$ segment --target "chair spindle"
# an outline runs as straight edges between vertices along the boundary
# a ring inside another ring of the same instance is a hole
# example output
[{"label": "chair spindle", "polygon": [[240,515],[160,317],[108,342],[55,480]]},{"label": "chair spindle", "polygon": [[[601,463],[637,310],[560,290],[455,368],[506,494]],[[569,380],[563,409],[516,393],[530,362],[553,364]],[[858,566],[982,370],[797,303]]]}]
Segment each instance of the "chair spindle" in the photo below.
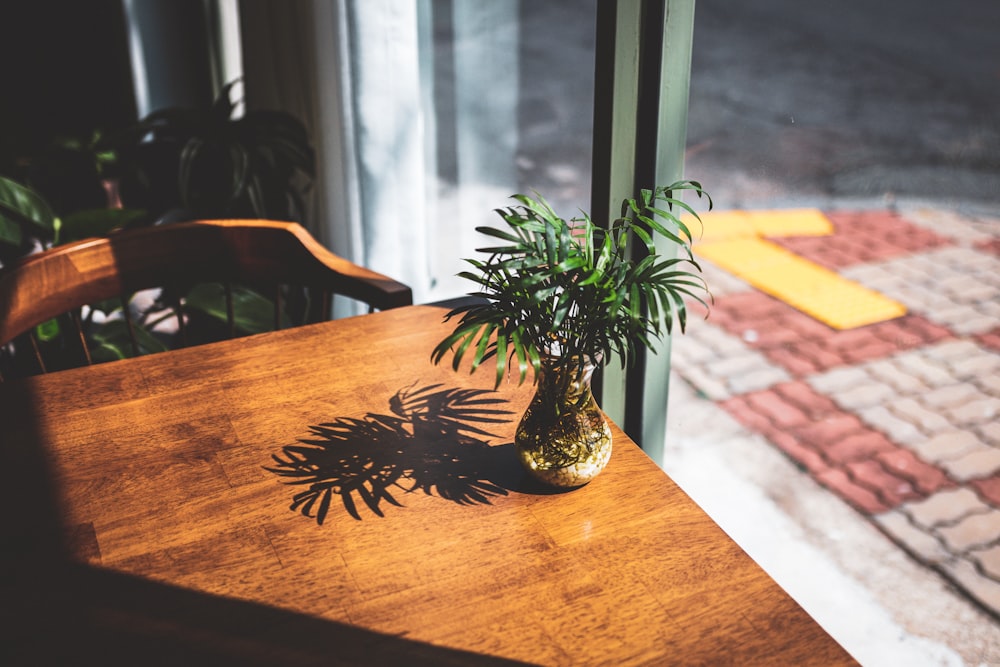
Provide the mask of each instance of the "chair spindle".
[{"label": "chair spindle", "polygon": [[331,319],[331,310],[333,294],[330,290],[324,289],[320,293],[321,303],[321,308],[320,313],[321,321],[325,321]]},{"label": "chair spindle", "polygon": [[32,330],[29,334],[29,336],[32,346],[35,358],[43,374],[47,374],[47,370],[35,332]]},{"label": "chair spindle", "polygon": [[121,295],[120,299],[130,341],[131,348],[134,356],[139,356],[140,353],[134,325],[131,314],[129,304],[129,298],[125,295]]},{"label": "chair spindle", "polygon": [[82,324],[82,318],[79,310],[74,309],[70,314],[77,336],[79,343],[88,366],[93,364],[93,362],[86,339]]},{"label": "chair spindle", "polygon": [[172,306],[177,321],[179,341],[179,347],[183,348],[187,346],[186,323],[183,311],[183,304],[179,298],[173,307]]},{"label": "chair spindle", "polygon": [[226,304],[227,319],[229,330],[229,338],[235,338],[235,319],[233,302],[232,285],[230,282],[225,282],[224,285]]},{"label": "chair spindle", "polygon": [[274,307],[273,313],[274,321],[274,330],[277,331],[281,329],[281,314],[283,309],[281,284],[276,284],[274,288],[274,301],[273,299]]}]

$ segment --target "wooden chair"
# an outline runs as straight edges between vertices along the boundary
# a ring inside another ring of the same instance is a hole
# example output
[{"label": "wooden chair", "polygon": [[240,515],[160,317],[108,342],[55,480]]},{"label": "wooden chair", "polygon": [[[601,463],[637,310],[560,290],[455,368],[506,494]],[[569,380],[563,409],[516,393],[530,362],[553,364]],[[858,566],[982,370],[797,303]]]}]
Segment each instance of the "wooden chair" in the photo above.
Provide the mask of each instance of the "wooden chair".
[{"label": "wooden chair", "polygon": [[[117,233],[52,248],[0,269],[0,346],[31,345],[38,371],[48,372],[35,330],[37,326],[69,312],[72,325],[66,326],[80,351],[80,365],[93,363],[80,315],[82,307],[112,299],[121,299],[133,354],[140,353],[128,302],[134,293],[160,287],[174,287],[183,291],[196,284],[223,283],[229,336],[236,334],[232,284],[249,285],[274,301],[274,329],[281,328],[284,310],[282,285],[308,288],[312,297],[312,319],[329,319],[332,295],[337,294],[368,304],[369,310],[395,308],[413,303],[410,288],[385,276],[356,265],[324,249],[300,224],[261,220],[214,220],[171,224]],[[185,321],[183,298],[174,303],[179,345],[184,345]]]}]

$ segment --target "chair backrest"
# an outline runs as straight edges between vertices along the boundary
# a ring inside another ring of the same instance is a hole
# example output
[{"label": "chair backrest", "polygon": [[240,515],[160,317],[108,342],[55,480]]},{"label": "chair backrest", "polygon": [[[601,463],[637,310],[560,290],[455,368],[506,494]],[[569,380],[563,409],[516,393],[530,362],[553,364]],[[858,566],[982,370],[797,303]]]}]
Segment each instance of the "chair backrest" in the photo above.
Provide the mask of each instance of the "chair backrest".
[{"label": "chair backrest", "polygon": [[[170,224],[114,233],[106,237],[89,239],[57,247],[33,255],[0,270],[0,347],[28,334],[40,371],[46,370],[33,329],[65,313],[71,314],[86,363],[92,363],[78,315],[81,307],[116,298],[123,298],[125,319],[129,317],[128,299],[136,292],[161,287],[184,287],[208,282],[225,284],[229,331],[235,331],[230,285],[236,283],[267,287],[274,290],[265,296],[274,297],[275,329],[281,326],[281,285],[305,287],[318,292],[322,318],[328,318],[332,294],[342,295],[368,304],[370,309],[387,309],[412,304],[411,288],[326,251],[303,227],[295,223],[260,220],[214,220]],[[182,329],[185,318],[177,312],[177,321]],[[133,334],[132,347],[138,354],[138,346]]]}]

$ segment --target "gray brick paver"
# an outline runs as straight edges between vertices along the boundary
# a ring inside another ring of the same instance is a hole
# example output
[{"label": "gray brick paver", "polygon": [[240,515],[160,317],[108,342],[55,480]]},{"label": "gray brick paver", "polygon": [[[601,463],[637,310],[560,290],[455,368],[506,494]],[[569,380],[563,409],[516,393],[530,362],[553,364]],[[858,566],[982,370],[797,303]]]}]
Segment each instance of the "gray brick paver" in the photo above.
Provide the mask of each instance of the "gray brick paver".
[{"label": "gray brick paver", "polygon": [[971,561],[960,558],[938,564],[938,568],[972,596],[996,614],[1000,616],[1000,583],[983,575]]},{"label": "gray brick paver", "polygon": [[985,397],[965,403],[947,411],[948,416],[955,422],[961,424],[980,424],[994,422],[1000,414],[1000,399],[991,397]]},{"label": "gray brick paver", "polygon": [[984,282],[977,278],[970,277],[955,285],[956,289],[955,293],[958,298],[962,298],[968,301],[986,303],[997,297],[997,289],[995,285]]},{"label": "gray brick paver", "polygon": [[942,387],[920,395],[920,401],[925,405],[933,409],[950,408],[981,396],[981,390],[975,385],[969,382],[965,382]]},{"label": "gray brick paver", "polygon": [[921,393],[925,391],[926,387],[920,379],[912,374],[904,372],[901,368],[888,359],[884,359],[867,364],[866,369],[871,376],[891,386],[901,393],[910,394]]},{"label": "gray brick paver", "polygon": [[928,347],[923,350],[923,354],[930,359],[946,361],[959,360],[982,353],[982,349],[972,341],[968,340],[952,340]]},{"label": "gray brick paver", "polygon": [[729,378],[728,385],[733,394],[741,394],[761,390],[791,379],[789,375],[782,369],[767,365]]},{"label": "gray brick paver", "polygon": [[953,307],[953,300],[943,294],[931,293],[923,286],[905,287],[900,287],[896,286],[894,297],[905,304],[912,304],[907,307],[915,311],[923,313],[932,313],[942,309]]},{"label": "gray brick paver", "polygon": [[967,335],[985,333],[995,328],[1000,320],[993,316],[981,313],[969,307],[968,311],[956,318],[956,321],[946,322],[941,323],[950,328],[958,334]]},{"label": "gray brick paver", "polygon": [[900,508],[919,525],[928,528],[932,528],[938,525],[954,522],[965,516],[990,510],[990,506],[982,501],[975,492],[968,488],[961,487],[937,492],[920,501],[906,503]]},{"label": "gray brick paver", "polygon": [[792,379],[784,369],[771,363],[762,353],[751,348],[738,338],[718,327],[705,324],[694,341],[689,340],[690,336],[683,336],[675,339],[671,357],[673,366],[681,376],[712,400],[724,400],[734,395],[763,389]]},{"label": "gray brick paver", "polygon": [[963,430],[945,432],[912,444],[900,441],[926,461],[940,464],[946,461],[957,458],[987,446],[972,432]]},{"label": "gray brick paver", "polygon": [[898,416],[882,405],[877,405],[857,410],[858,415],[869,425],[881,431],[894,442],[913,448],[927,442],[927,436],[912,423]]},{"label": "gray brick paver", "polygon": [[680,339],[675,339],[672,343],[672,350],[671,359],[674,364],[691,364],[701,362],[706,362],[712,360],[717,354],[712,346],[692,336],[687,336]]},{"label": "gray brick paver", "polygon": [[808,378],[809,384],[818,391],[830,395],[849,390],[861,384],[871,382],[871,378],[863,369],[856,367],[843,367]]},{"label": "gray brick paver", "polygon": [[985,301],[979,304],[980,311],[985,315],[994,319],[1000,324],[1000,300],[991,300],[989,301]]},{"label": "gray brick paver", "polygon": [[846,276],[849,274],[850,279],[873,289],[879,289],[881,284],[893,284],[899,281],[894,274],[890,272],[880,263],[874,263],[872,264],[864,264],[850,267],[840,272]]},{"label": "gray brick paver", "polygon": [[869,382],[832,394],[832,398],[839,404],[849,409],[858,409],[870,407],[883,403],[893,397],[895,393],[891,387],[879,383]]},{"label": "gray brick paver", "polygon": [[710,287],[712,294],[716,298],[737,293],[749,291],[752,289],[748,283],[724,270],[707,260],[699,258],[699,265],[703,268],[702,275],[706,282]]},{"label": "gray brick paver", "polygon": [[990,374],[1000,370],[1000,354],[990,353],[982,350],[979,354],[971,355],[967,357],[949,362],[950,369],[957,377],[966,377]]},{"label": "gray brick paver", "polygon": [[992,237],[987,231],[980,229],[975,220],[955,212],[922,206],[904,208],[901,212],[905,219],[940,235],[971,245],[976,242],[988,239]]},{"label": "gray brick paver", "polygon": [[940,363],[936,363],[918,351],[897,355],[893,360],[905,372],[913,373],[931,388],[942,387],[954,383],[955,379]]},{"label": "gray brick paver", "polygon": [[992,373],[971,378],[971,382],[985,393],[992,396],[1000,397],[1000,373]]},{"label": "gray brick paver", "polygon": [[[961,334],[982,333],[995,326],[997,313],[995,306],[1000,299],[1000,289],[994,280],[1000,272],[1000,258],[969,248],[954,246],[948,246],[879,263],[888,278],[878,277],[879,291],[901,302],[912,311],[923,314],[932,321],[944,325]],[[849,267],[840,272],[846,277],[865,284],[875,276],[872,271],[858,267]]]},{"label": "gray brick paver", "polygon": [[986,445],[982,445],[973,451],[956,458],[942,462],[941,467],[945,469],[949,475],[961,481],[967,481],[987,477],[1000,470],[1000,449]]},{"label": "gray brick paver", "polygon": [[996,422],[990,423],[978,426],[976,430],[982,437],[984,442],[995,447],[1000,447],[1000,423]]},{"label": "gray brick paver", "polygon": [[982,550],[976,550],[970,553],[972,559],[978,562],[984,573],[991,578],[1000,582],[1000,545],[995,545]]},{"label": "gray brick paver", "polygon": [[762,368],[769,368],[772,366],[758,353],[753,353],[748,350],[742,354],[735,355],[715,361],[711,365],[711,373],[718,377],[736,377],[741,374],[759,370]]},{"label": "gray brick paver", "polygon": [[[743,341],[736,336],[730,334],[719,326],[711,325],[705,321],[706,326],[704,334],[701,339],[707,343],[716,353],[723,354],[732,354],[748,349]],[[700,329],[704,327],[697,327]]]},{"label": "gray brick paver", "polygon": [[935,564],[949,559],[953,557],[938,538],[916,526],[908,519],[906,515],[898,511],[891,511],[872,517],[876,522],[886,532],[920,560],[928,564]]},{"label": "gray brick paver", "polygon": [[987,512],[965,516],[953,525],[940,526],[935,529],[943,538],[947,547],[954,553],[963,553],[975,547],[987,545],[1000,538],[1000,510],[992,509]]},{"label": "gray brick paver", "polygon": [[952,426],[949,421],[936,412],[929,410],[912,398],[899,398],[889,402],[888,406],[890,410],[905,420],[910,421],[922,430],[930,434],[935,434],[950,430]]},{"label": "gray brick paver", "polygon": [[682,368],[675,366],[675,370],[694,387],[710,399],[714,401],[724,400],[730,398],[731,394],[726,386],[725,382],[718,379],[709,374],[706,370],[698,366],[693,366],[689,368]]}]

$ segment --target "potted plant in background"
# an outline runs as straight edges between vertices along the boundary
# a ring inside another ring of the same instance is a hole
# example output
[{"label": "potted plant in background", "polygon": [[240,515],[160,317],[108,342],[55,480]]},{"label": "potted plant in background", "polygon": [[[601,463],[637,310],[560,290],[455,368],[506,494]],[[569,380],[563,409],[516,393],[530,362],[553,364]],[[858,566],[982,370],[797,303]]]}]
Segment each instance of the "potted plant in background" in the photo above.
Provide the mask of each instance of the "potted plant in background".
[{"label": "potted plant in background", "polygon": [[[89,138],[60,139],[38,154],[8,160],[18,166],[8,178],[0,175],[0,268],[32,252],[91,236],[102,236],[126,228],[194,219],[227,218],[264,218],[304,222],[303,194],[310,186],[315,174],[315,155],[303,123],[282,111],[251,110],[237,117],[233,93],[236,80],[225,86],[210,108],[172,108],[156,111],[129,127],[112,133],[94,132]],[[189,339],[211,339],[226,317],[226,297],[221,284],[200,284],[183,294],[160,292],[153,301],[130,302],[143,352],[167,349],[156,328],[182,299],[188,316]],[[88,309],[85,323],[95,361],[130,356],[129,338],[117,313],[122,306],[115,301]],[[235,285],[232,294],[238,331],[255,334],[272,328],[271,301],[247,286]],[[286,295],[286,311],[291,319],[303,319],[307,309],[318,307],[298,292]],[[62,348],[61,328],[55,320],[39,327],[35,334],[43,344]]]},{"label": "potted plant in background", "polygon": [[[470,354],[472,373],[485,362],[494,361],[497,388],[509,372],[515,371],[522,383],[531,367],[537,390],[517,429],[514,445],[527,472],[541,482],[560,487],[575,487],[590,481],[609,461],[612,446],[610,429],[592,394],[590,384],[594,369],[617,355],[624,367],[633,363],[639,344],[655,351],[654,342],[678,325],[683,333],[687,312],[684,299],[689,297],[708,307],[701,295],[709,295],[691,250],[692,234],[679,215],[684,210],[700,221],[696,212],[674,195],[689,190],[711,201],[698,182],[688,180],[641,192],[639,199],[625,199],[621,215],[606,229],[597,225],[586,215],[566,221],[555,213],[542,197],[513,196],[521,205],[496,210],[508,228],[481,227],[477,230],[503,244],[479,249],[488,259],[466,259],[475,270],[458,274],[478,285],[477,299],[448,312],[446,321],[461,316],[453,332],[440,342],[431,354],[434,364],[451,355],[454,369]],[[658,233],[676,252],[659,254],[653,240]]]},{"label": "potted plant in background", "polygon": [[6,264],[34,251],[93,236],[105,235],[113,229],[131,224],[144,218],[146,213],[141,210],[110,207],[106,184],[115,172],[115,157],[113,152],[102,148],[102,133],[95,131],[91,136],[83,139],[76,137],[55,139],[36,155],[25,158],[19,168],[4,170],[5,174],[0,174],[0,263]]},{"label": "potted plant in background", "polygon": [[223,218],[262,218],[304,222],[303,196],[315,175],[315,155],[303,123],[282,111],[252,110],[235,117],[237,102],[232,99],[235,80],[226,85],[210,108],[169,108],[156,111],[129,127],[112,133],[95,132],[86,139],[72,138],[55,141],[38,155],[20,156],[14,161],[26,163],[14,173],[0,174],[0,257],[8,261],[32,251],[91,236],[104,235],[118,228],[166,223],[179,220]]},{"label": "potted plant in background", "polygon": [[149,211],[157,217],[196,219],[227,218],[261,218],[304,222],[303,196],[315,176],[315,156],[305,126],[292,115],[281,111],[253,109],[236,116],[237,102],[232,96],[238,79],[226,85],[209,108],[170,108],[154,111],[134,126],[109,139],[108,145],[118,156],[120,176],[120,194],[124,205]]}]

